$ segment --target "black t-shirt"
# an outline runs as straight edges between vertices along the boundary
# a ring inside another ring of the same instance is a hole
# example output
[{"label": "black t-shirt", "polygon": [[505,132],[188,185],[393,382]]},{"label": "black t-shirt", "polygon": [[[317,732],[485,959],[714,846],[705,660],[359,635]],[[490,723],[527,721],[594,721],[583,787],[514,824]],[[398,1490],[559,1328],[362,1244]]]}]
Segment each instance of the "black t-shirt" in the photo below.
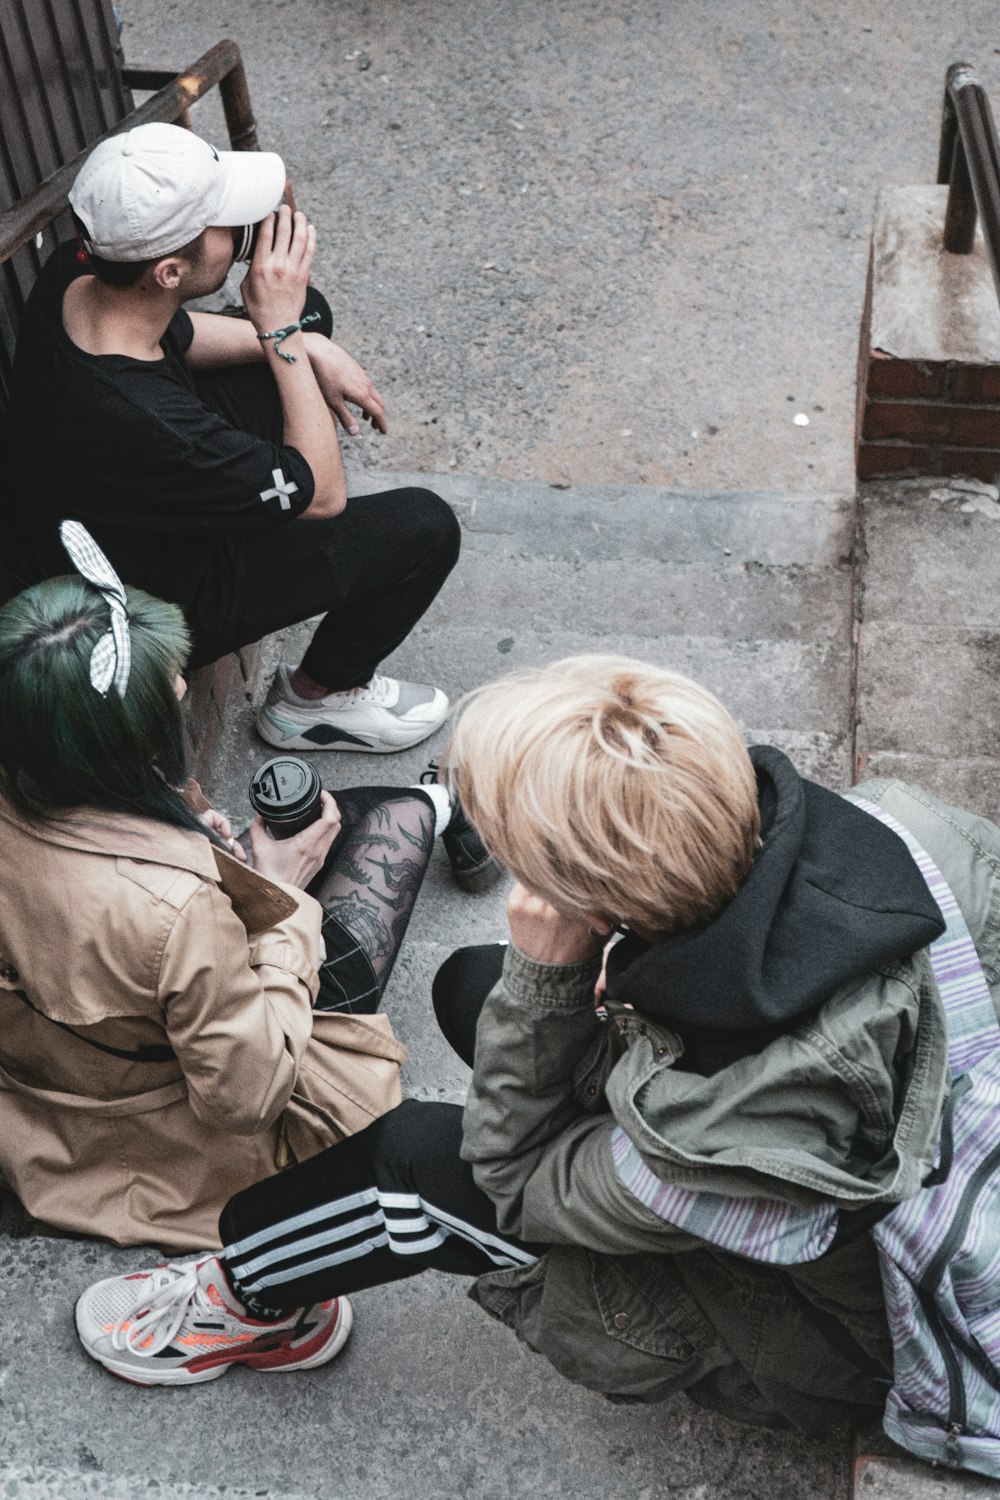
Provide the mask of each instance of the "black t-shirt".
[{"label": "black t-shirt", "polygon": [[87,270],[75,260],[75,245],[59,245],[39,275],[20,322],[13,373],[9,427],[14,480],[7,497],[15,570],[26,583],[71,570],[58,538],[58,522],[67,517],[83,521],[110,557],[125,582],[181,604],[200,641],[224,638],[240,611],[244,549],[256,539],[292,521],[310,503],[315,489],[311,469],[299,451],[230,425],[200,399],[184,356],[194,334],[190,316],[179,310],[161,341],[163,359],[149,362],[122,355],[91,355],[76,347],[63,328],[62,299],[69,282]]}]

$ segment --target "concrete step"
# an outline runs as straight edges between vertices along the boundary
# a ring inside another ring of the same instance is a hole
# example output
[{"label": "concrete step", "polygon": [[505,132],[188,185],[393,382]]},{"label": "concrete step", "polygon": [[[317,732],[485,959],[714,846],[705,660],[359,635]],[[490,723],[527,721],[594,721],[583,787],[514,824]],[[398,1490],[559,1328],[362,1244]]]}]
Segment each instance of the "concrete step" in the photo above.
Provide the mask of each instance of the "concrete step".
[{"label": "concrete step", "polygon": [[[312,1500],[302,1492],[223,1487],[198,1483],[164,1483],[161,1479],[140,1474],[112,1475],[95,1468],[88,1469],[56,1468],[0,1462],[0,1492],[5,1500]],[[158,1455],[157,1468],[162,1467],[162,1456]]]},{"label": "concrete step", "polygon": [[[373,490],[412,484],[435,489],[454,506],[463,526],[462,560],[428,614],[386,666],[392,673],[438,683],[454,698],[502,672],[577,652],[622,652],[694,675],[717,693],[736,715],[751,739],[768,739],[790,752],[802,771],[835,786],[850,778],[852,721],[853,501],[846,496],[684,491],[663,488],[595,485],[562,490],[541,483],[513,483],[460,476],[381,474],[366,486]],[[239,719],[222,734],[206,784],[237,815],[261,748]],[[316,756],[342,784],[413,777],[448,736],[445,729],[430,746],[385,760],[336,752]],[[256,699],[262,695],[276,659],[294,659],[310,633],[306,626],[265,641],[258,658]]]},{"label": "concrete step", "polygon": [[466,533],[467,550],[499,557],[609,561],[615,559],[652,560],[666,564],[715,563],[722,567],[746,562],[779,567],[834,567],[850,562],[853,532],[853,496],[842,494],[806,494],[753,491],[696,491],[644,485],[579,485],[563,488],[536,482],[511,482],[463,476],[380,474],[365,487],[373,491],[412,483],[434,489],[457,510]]},{"label": "concrete step", "polygon": [[[815,1442],[785,1433],[745,1431],[678,1398],[656,1407],[610,1405],[599,1396],[569,1384],[466,1300],[461,1279],[434,1274],[355,1296],[355,1330],[344,1352],[329,1366],[282,1379],[239,1369],[194,1390],[138,1389],[101,1372],[79,1349],[72,1324],[72,1299],[95,1278],[157,1261],[156,1251],[32,1238],[0,1244],[4,1292],[4,1342],[0,1382],[4,1445],[0,1493],[21,1500],[108,1497],[112,1500],[238,1500],[249,1493],[267,1500],[447,1500],[460,1495],[480,1500],[603,1500],[622,1494],[654,1500],[666,1493],[717,1500],[828,1500],[845,1492],[847,1471],[843,1432]],[[17,1490],[30,1480],[43,1488]]]},{"label": "concrete step", "polygon": [[996,819],[1000,814],[1000,628],[997,623],[997,601],[1000,588],[1000,510],[995,489],[969,481],[921,480],[863,485],[858,494],[863,551],[859,605],[858,751],[867,774],[899,776]]},{"label": "concrete step", "polygon": [[481,625],[484,619],[514,622],[543,612],[547,629],[577,631],[584,623],[589,633],[615,633],[623,629],[639,638],[685,635],[765,637],[776,640],[825,639],[842,633],[843,621],[824,596],[829,569],[814,565],[734,562],[719,555],[712,563],[634,558],[544,560],[530,557],[502,558],[479,548],[479,537],[469,533],[460,572],[449,591],[447,619],[456,626]]},{"label": "concrete step", "polygon": [[985,1500],[996,1495],[996,1482],[978,1475],[935,1468],[897,1453],[891,1456],[866,1454],[858,1458],[854,1468],[851,1500]]}]

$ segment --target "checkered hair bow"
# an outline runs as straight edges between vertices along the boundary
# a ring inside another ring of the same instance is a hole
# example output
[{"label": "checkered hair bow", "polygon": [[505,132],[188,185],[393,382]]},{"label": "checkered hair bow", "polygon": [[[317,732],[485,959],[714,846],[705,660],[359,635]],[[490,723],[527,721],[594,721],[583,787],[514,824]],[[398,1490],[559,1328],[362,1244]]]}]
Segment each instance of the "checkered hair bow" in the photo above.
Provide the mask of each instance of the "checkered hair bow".
[{"label": "checkered hair bow", "polygon": [[113,684],[121,698],[125,694],[131,667],[131,646],[125,588],[109,559],[80,522],[64,519],[59,528],[62,543],[77,571],[104,596],[110,610],[110,628],[99,639],[92,650],[89,669],[91,685],[105,698]]}]

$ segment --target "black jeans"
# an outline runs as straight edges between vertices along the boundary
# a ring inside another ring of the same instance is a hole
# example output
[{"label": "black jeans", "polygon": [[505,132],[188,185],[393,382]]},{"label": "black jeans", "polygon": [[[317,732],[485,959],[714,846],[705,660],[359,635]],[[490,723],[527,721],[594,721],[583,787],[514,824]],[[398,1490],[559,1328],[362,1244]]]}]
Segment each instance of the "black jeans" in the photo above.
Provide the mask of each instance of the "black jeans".
[{"label": "black jeans", "polygon": [[[307,675],[333,691],[366,684],[381,661],[400,645],[433,600],[458,558],[461,532],[451,507],[428,489],[408,488],[351,498],[342,515],[322,520],[294,519],[276,531],[246,544],[242,611],[227,634],[208,637],[195,632],[190,664],[194,669],[282,628],[324,613],[301,664]],[[246,365],[198,371],[195,382],[202,400],[232,425],[279,443],[283,442],[283,415],[275,381],[266,366]],[[324,298],[311,287],[304,310],[321,314],[316,329],[330,337],[332,318]]]},{"label": "black jeans", "polygon": [[[474,1182],[471,1167],[461,1159],[462,1109],[457,1105],[409,1100],[353,1137],[311,1159],[237,1194],[225,1207],[220,1222],[224,1262],[236,1293],[252,1311],[267,1315],[404,1278],[431,1269],[473,1276],[495,1268],[531,1265],[545,1249],[499,1232],[494,1205]],[[434,985],[434,1002],[446,1036],[459,1042],[462,1059],[470,1063],[479,1012],[502,967],[502,946],[460,950],[443,967]]]}]

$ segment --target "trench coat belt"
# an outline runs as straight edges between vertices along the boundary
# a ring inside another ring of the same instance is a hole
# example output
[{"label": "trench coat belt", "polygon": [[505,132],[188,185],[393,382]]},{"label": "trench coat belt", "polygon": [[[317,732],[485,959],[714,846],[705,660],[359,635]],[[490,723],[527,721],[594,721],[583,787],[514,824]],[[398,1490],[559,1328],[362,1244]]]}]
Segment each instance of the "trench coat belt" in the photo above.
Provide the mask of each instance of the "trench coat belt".
[{"label": "trench coat belt", "polygon": [[158,1110],[187,1097],[187,1085],[183,1077],[152,1090],[115,1099],[99,1100],[67,1092],[34,1087],[21,1082],[0,1066],[0,1089],[5,1089],[34,1100],[50,1108],[66,1109],[109,1118],[124,1117]]}]

